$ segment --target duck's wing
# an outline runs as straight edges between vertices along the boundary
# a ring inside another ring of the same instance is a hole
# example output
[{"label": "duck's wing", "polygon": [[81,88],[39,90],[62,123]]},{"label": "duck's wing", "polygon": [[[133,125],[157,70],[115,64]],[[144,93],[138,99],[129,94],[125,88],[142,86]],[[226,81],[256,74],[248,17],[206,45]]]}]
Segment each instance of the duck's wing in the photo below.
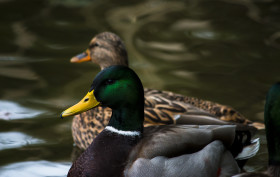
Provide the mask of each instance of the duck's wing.
[{"label": "duck's wing", "polygon": [[[198,121],[207,117],[215,119],[218,119],[222,121],[235,123],[249,125],[256,127],[258,129],[264,129],[264,123],[252,122],[246,118],[232,107],[205,100],[173,93],[174,92],[163,91],[151,89],[145,89],[145,96],[146,100],[144,104],[155,109],[150,111],[152,112],[165,112],[160,114],[156,117],[155,114],[152,120],[162,119],[165,122],[180,124],[184,124],[187,121],[189,117],[193,117],[198,119]],[[178,115],[183,115],[185,116],[178,117]],[[159,111],[157,109],[158,106]]]},{"label": "duck's wing", "polygon": [[[183,154],[187,154],[196,152],[200,150],[206,146],[213,141],[220,140],[231,153],[235,158],[237,155],[239,159],[247,159],[255,155],[259,148],[259,144],[258,139],[252,146],[251,135],[249,130],[241,126],[239,127],[235,125],[201,125],[203,126],[195,125],[167,125],[161,126],[147,127],[144,129],[143,138],[132,151],[128,160],[128,164],[133,163],[136,159],[140,158],[151,159],[158,156],[175,157]],[[238,156],[244,149],[248,152],[242,156]]]},{"label": "duck's wing", "polygon": [[200,150],[210,143],[215,140],[220,140],[227,147],[231,146],[235,139],[235,125],[225,125],[221,126],[217,125],[199,126],[195,125],[168,125],[165,126],[148,127],[144,129],[143,138],[134,149],[131,153],[131,157],[129,159],[133,161],[138,158],[146,158],[150,159],[155,157],[160,156],[172,157],[187,153],[191,153],[196,152]]},{"label": "duck's wing", "polygon": [[197,121],[198,122],[203,122],[203,119],[208,118],[216,121],[215,124],[218,121],[227,123],[224,121],[219,120],[218,117],[202,109],[196,107],[188,103],[178,101],[167,98],[162,95],[158,94],[152,95],[153,94],[145,96],[145,118],[144,125],[147,126],[152,125],[175,124],[189,124],[190,122],[190,118]]},{"label": "duck's wing", "polygon": [[177,157],[169,158],[162,156],[155,157],[151,159],[144,158],[140,158],[135,161],[130,167],[125,170],[124,174],[128,177],[139,177],[146,176],[148,173],[150,177],[159,177],[157,176],[166,177],[174,176],[179,177],[202,177],[209,176],[207,177],[226,176],[231,176],[236,174],[240,171],[234,159],[230,153],[226,151],[225,147],[221,141],[217,140],[212,142],[206,146],[201,150],[197,152],[189,154],[185,154]]}]

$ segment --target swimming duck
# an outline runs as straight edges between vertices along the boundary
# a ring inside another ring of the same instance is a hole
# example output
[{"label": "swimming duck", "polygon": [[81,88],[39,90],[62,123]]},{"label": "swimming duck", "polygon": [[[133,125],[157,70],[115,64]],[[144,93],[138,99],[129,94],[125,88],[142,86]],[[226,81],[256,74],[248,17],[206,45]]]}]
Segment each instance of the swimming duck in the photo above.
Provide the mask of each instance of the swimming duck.
[{"label": "swimming duck", "polygon": [[[114,177],[124,176],[133,177],[140,177],[144,176],[155,177],[162,176],[168,177],[172,176],[183,177],[194,176],[198,177],[230,176],[239,173],[239,169],[232,155],[242,150],[243,146],[243,142],[238,140],[238,133],[236,125],[210,125],[206,126],[192,125],[167,125],[143,127],[144,117],[144,92],[142,84],[139,78],[135,72],[126,66],[110,66],[101,71],[94,80],[88,93],[80,102],[61,113],[61,118],[77,114],[99,106],[108,107],[112,108],[112,114],[108,124],[102,132],[98,134],[91,144],[73,164],[69,171],[68,176],[83,177],[87,176]],[[228,148],[232,150],[230,154]]]},{"label": "swimming duck", "polygon": [[245,173],[234,176],[237,177],[264,177],[268,176],[273,177],[280,177],[280,84],[279,82],[275,84],[269,89],[269,90],[267,94],[265,108],[264,112],[264,116],[267,144],[269,157],[268,168],[266,172],[262,173]]},{"label": "swimming duck", "polygon": [[[145,95],[145,118],[144,122],[145,126],[153,125],[172,124],[228,124],[228,122],[250,125],[262,130],[265,126],[261,123],[253,122],[247,119],[241,114],[231,107],[208,101],[192,97],[188,97],[170,92],[151,89],[144,89]],[[96,63],[100,66],[101,70],[112,65],[121,65],[128,66],[128,58],[125,46],[120,37],[113,33],[109,32],[104,32],[97,35],[90,41],[89,48],[83,53],[76,56],[71,59],[71,62],[76,63],[90,61]],[[86,149],[99,132],[100,133],[108,123],[111,113],[111,109],[100,107],[96,109],[90,110],[74,117],[72,125],[72,133],[75,144],[82,149]]]}]

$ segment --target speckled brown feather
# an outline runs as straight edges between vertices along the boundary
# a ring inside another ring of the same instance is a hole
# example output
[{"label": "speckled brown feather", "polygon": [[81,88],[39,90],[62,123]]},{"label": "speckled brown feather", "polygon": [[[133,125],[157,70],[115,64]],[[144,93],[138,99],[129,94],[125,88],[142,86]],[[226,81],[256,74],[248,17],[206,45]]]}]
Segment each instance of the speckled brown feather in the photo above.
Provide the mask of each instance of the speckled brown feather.
[{"label": "speckled brown feather", "polygon": [[75,116],[72,123],[72,131],[73,139],[75,143],[78,147],[82,149],[86,149],[91,143],[96,136],[103,130],[108,123],[112,113],[112,109],[108,108],[97,107],[97,108],[87,111]]}]

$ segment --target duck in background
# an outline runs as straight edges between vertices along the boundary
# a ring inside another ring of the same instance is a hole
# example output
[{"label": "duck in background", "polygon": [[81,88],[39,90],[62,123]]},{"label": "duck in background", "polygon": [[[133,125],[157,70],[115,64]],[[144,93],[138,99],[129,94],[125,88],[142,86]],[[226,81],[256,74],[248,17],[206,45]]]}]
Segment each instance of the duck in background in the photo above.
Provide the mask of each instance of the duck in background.
[{"label": "duck in background", "polygon": [[271,87],[267,94],[265,108],[264,112],[264,116],[266,135],[268,151],[269,156],[268,167],[267,171],[262,173],[244,173],[234,176],[235,177],[280,177],[280,82],[278,82]]},{"label": "duck in background", "polygon": [[[153,89],[144,89],[145,97],[145,110],[144,117],[145,115],[144,126],[170,124],[194,124],[198,125],[213,124],[223,125],[224,124],[242,124],[252,126],[251,129],[263,129],[264,125],[261,123],[253,122],[247,119],[241,114],[231,107],[208,101],[192,97],[182,95],[166,91],[162,91]],[[71,59],[71,63],[77,63],[91,61],[98,64],[102,70],[113,65],[121,65],[128,66],[128,58],[125,46],[120,37],[113,33],[109,32],[104,32],[97,35],[90,41],[89,48],[83,53],[76,56]],[[72,133],[75,144],[81,149],[85,149],[90,145],[92,141],[105,127],[108,123],[112,112],[110,108],[106,108],[98,107],[98,108],[85,112],[74,117],[72,125]]]},{"label": "duck in background", "polygon": [[[93,141],[90,145],[83,153],[73,164],[69,171],[68,177],[83,177],[90,176],[109,177],[107,176],[116,177],[124,176],[131,177],[141,177],[143,176],[156,177],[160,176],[165,177],[177,176],[178,177],[206,177],[229,176],[239,173],[240,170],[232,154],[237,154],[243,150],[244,146],[243,140],[235,137],[243,136],[244,130],[238,130],[238,126],[234,125],[209,125],[205,126],[191,125],[167,125],[143,127],[144,117],[144,92],[142,84],[139,78],[135,72],[126,66],[110,66],[102,70],[95,78],[88,93],[80,102],[64,111],[61,115],[62,118],[80,113],[99,106],[109,107],[113,110],[108,124],[105,128]],[[246,154],[247,158],[254,155],[256,152]]]}]

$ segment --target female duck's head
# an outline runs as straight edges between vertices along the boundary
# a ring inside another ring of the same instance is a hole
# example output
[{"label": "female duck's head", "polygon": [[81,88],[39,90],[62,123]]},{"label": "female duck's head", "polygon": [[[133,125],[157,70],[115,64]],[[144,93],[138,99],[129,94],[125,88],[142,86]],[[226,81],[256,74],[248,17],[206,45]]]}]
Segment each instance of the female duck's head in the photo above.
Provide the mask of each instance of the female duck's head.
[{"label": "female duck's head", "polygon": [[73,63],[78,63],[88,61],[92,61],[100,65],[101,69],[114,65],[121,65],[128,66],[128,59],[126,49],[124,44],[120,38],[120,37],[113,33],[108,32],[104,32],[97,35],[90,41],[89,47],[85,52],[74,57],[70,60]]}]

